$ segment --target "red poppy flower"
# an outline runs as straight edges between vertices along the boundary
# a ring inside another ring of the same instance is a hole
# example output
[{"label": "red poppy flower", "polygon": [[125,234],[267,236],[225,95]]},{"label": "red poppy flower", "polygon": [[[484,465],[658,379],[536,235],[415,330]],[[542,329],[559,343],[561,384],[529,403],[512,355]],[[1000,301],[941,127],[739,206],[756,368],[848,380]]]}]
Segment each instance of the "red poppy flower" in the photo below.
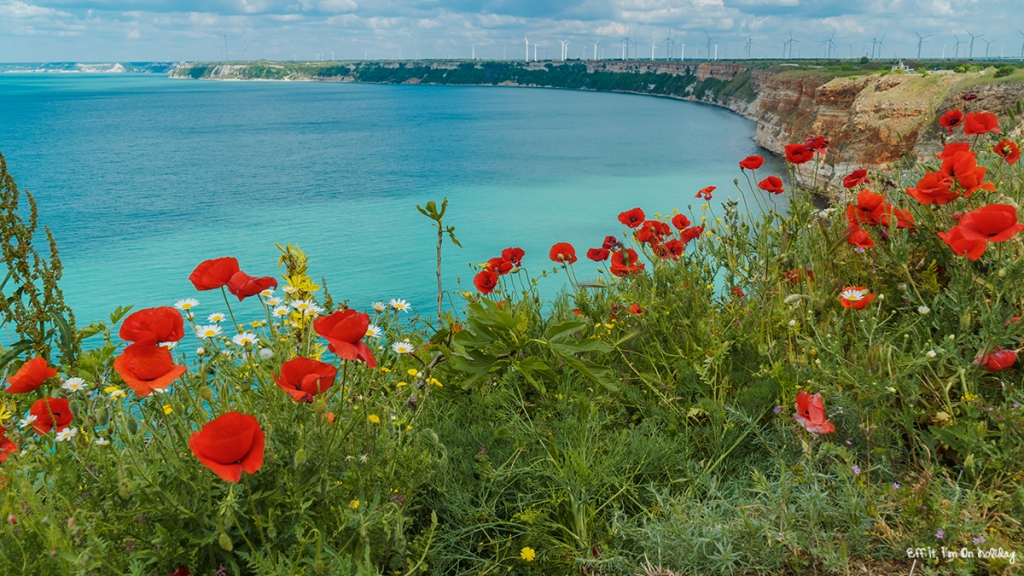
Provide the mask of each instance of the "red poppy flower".
[{"label": "red poppy flower", "polygon": [[815,152],[822,154],[826,153],[826,150],[829,144],[829,140],[822,136],[811,138],[806,138],[804,146],[807,148]]},{"label": "red poppy flower", "polygon": [[608,250],[612,250],[622,246],[616,236],[609,235],[605,237],[604,242],[603,240],[602,248]]},{"label": "red poppy flower", "polygon": [[577,308],[573,308],[572,311],[573,314],[579,316],[583,316],[584,314],[581,309]]},{"label": "red poppy flower", "polygon": [[621,223],[631,228],[634,228],[640,225],[645,219],[645,215],[642,209],[638,207],[633,209],[625,211],[619,214],[618,219]]},{"label": "red poppy flower", "polygon": [[1015,350],[998,349],[982,357],[980,352],[978,358],[974,361],[974,365],[984,365],[989,372],[996,372],[1007,368],[1013,365],[1017,360],[1017,354]]},{"label": "red poppy flower", "polygon": [[891,210],[891,206],[885,202],[886,197],[866,189],[858,193],[856,205],[848,205],[847,212],[847,217],[850,222],[858,222],[865,223],[869,225],[875,225],[879,224],[888,225],[889,217]]},{"label": "red poppy flower", "polygon": [[809,161],[813,158],[814,150],[808,148],[802,144],[791,144],[785,146],[785,153],[787,161],[793,164],[803,164]]},{"label": "red poppy flower", "polygon": [[377,364],[375,359],[368,347],[362,340],[366,335],[369,324],[369,318],[367,314],[348,309],[339,311],[327,316],[320,317],[314,320],[314,331],[329,342],[329,350],[346,360],[356,360],[365,362],[368,368],[374,368]]},{"label": "red poppy flower", "polygon": [[854,188],[860,185],[868,182],[867,170],[863,169],[858,169],[847,175],[843,180],[843,184],[844,188],[849,189]]},{"label": "red poppy flower", "polygon": [[756,170],[760,168],[764,163],[764,159],[762,156],[752,155],[747,157],[743,160],[739,162],[740,169],[749,170]]},{"label": "red poppy flower", "polygon": [[683,214],[676,214],[672,219],[672,225],[678,230],[682,230],[688,227],[691,223],[687,216]]},{"label": "red poppy flower", "polygon": [[1003,158],[1007,164],[1014,165],[1019,159],[1021,154],[1019,148],[1016,143],[1008,140],[1003,140],[994,147],[994,152]]},{"label": "red poppy flower", "polygon": [[983,182],[987,169],[977,165],[975,152],[970,151],[962,151],[946,155],[945,151],[941,171],[946,176],[956,179],[961,187],[965,189],[963,196],[967,198],[978,189],[995,190],[994,184]]},{"label": "red poppy flower", "polygon": [[945,205],[957,198],[957,194],[950,190],[950,178],[941,172],[927,172],[919,181],[916,188],[907,188],[907,193],[922,204],[928,204]]},{"label": "red poppy flower", "polygon": [[631,314],[635,316],[641,316],[643,313],[642,308],[638,304],[634,303],[629,306],[628,311]]},{"label": "red poppy flower", "polygon": [[982,112],[983,113],[975,113],[967,114],[964,118],[964,131],[966,135],[977,135],[992,132],[990,133],[1003,134],[999,127],[998,117],[995,114]]},{"label": "red poppy flower", "polygon": [[238,270],[229,280],[227,286],[229,292],[238,297],[240,302],[246,298],[257,294],[272,287],[277,289],[278,283],[274,277],[256,277],[250,276],[244,272]]},{"label": "red poppy flower", "polygon": [[166,576],[190,576],[190,569],[184,566],[178,568],[173,572]]},{"label": "red poppy flower", "polygon": [[696,226],[680,231],[680,235],[681,239],[684,243],[688,243],[693,240],[699,237],[703,234],[704,230],[704,226]]},{"label": "red poppy flower", "polygon": [[473,281],[474,285],[481,294],[485,295],[490,294],[494,290],[498,283],[498,274],[491,270],[483,270],[476,275]]},{"label": "red poppy flower", "polygon": [[35,416],[34,427],[36,434],[41,435],[55,429],[60,431],[68,427],[72,421],[74,416],[70,409],[69,400],[65,398],[44,398],[36,401],[30,408],[30,415]]},{"label": "red poppy flower", "polygon": [[196,269],[190,274],[189,279],[198,291],[203,291],[221,288],[226,286],[234,274],[239,271],[239,266],[236,258],[230,257],[226,257],[211,260],[207,260],[198,265]]},{"label": "red poppy flower", "polygon": [[665,236],[671,234],[671,230],[668,225],[663,222],[655,220],[648,220],[643,222],[641,226],[637,228],[635,235],[638,241],[646,243],[652,242],[657,243],[661,241]]},{"label": "red poppy flower", "polygon": [[114,368],[129,387],[133,390],[136,395],[143,397],[150,395],[155,389],[164,389],[187,371],[186,367],[174,365],[170,351],[165,347],[154,344],[137,343],[129,346],[119,355],[114,359]]},{"label": "red poppy flower", "polygon": [[18,447],[15,443],[5,436],[6,434],[6,429],[0,425],[0,462],[5,461],[8,457],[9,454],[17,451]]},{"label": "red poppy flower", "polygon": [[875,244],[868,233],[860,228],[858,224],[852,224],[847,231],[847,243],[863,250],[874,247]]},{"label": "red poppy flower", "polygon": [[610,271],[614,276],[623,277],[641,272],[646,266],[642,263],[638,263],[639,258],[635,250],[630,248],[622,250],[618,250],[612,253],[611,258]]},{"label": "red poppy flower", "polygon": [[183,318],[181,314],[176,308],[166,306],[143,309],[132,314],[125,319],[119,331],[120,338],[129,342],[149,344],[155,344],[163,342],[175,342],[184,338]]},{"label": "red poppy flower", "polygon": [[963,119],[964,115],[962,111],[957,109],[953,109],[948,111],[940,117],[939,122],[940,127],[946,128],[949,134],[953,133],[955,127],[959,126]]},{"label": "red poppy flower", "polygon": [[487,261],[486,265],[486,269],[495,272],[499,275],[504,275],[508,273],[513,269],[514,265],[512,262],[501,257],[493,258]]},{"label": "red poppy flower", "polygon": [[278,386],[298,402],[313,402],[315,396],[327,390],[332,386],[337,375],[337,369],[330,364],[300,356],[282,363],[280,375],[273,374],[273,378]]},{"label": "red poppy flower", "polygon": [[577,261],[575,250],[571,244],[565,242],[561,242],[553,245],[549,253],[549,256],[551,260],[557,263],[563,263],[572,264]]},{"label": "red poppy flower", "polygon": [[745,294],[743,290],[739,287],[732,287],[731,292],[735,297],[740,298],[744,298]]},{"label": "red poppy flower", "polygon": [[968,239],[963,236],[962,231],[959,226],[955,226],[946,232],[939,232],[938,235],[952,250],[954,254],[966,256],[973,261],[978,259],[987,249],[988,241],[981,239]]},{"label": "red poppy flower", "polygon": [[847,309],[862,310],[872,302],[876,297],[876,295],[869,293],[867,289],[863,286],[857,286],[855,287],[849,286],[844,288],[840,295],[840,302],[843,307]]},{"label": "red poppy flower", "polygon": [[676,259],[684,253],[685,249],[685,244],[679,239],[671,239],[664,244],[664,248],[670,253],[670,255]]},{"label": "red poppy flower", "polygon": [[263,463],[265,443],[265,437],[256,418],[251,415],[234,412],[228,412],[209,422],[199,431],[192,434],[189,440],[189,447],[198,460],[222,479],[229,482],[240,482],[242,470],[252,475],[259,470]]},{"label": "red poppy flower", "polygon": [[967,213],[962,216],[957,225],[965,239],[972,240],[982,239],[991,242],[1003,242],[1015,236],[1020,230],[1024,230],[1024,224],[1019,224],[1016,210],[1013,206],[1002,204],[991,204]]},{"label": "red poppy flower", "polygon": [[695,197],[696,198],[702,198],[707,201],[712,199],[712,193],[716,188],[716,186],[709,186],[699,190]]},{"label": "red poppy flower", "polygon": [[971,147],[969,142],[954,142],[946,144],[941,152],[935,155],[936,158],[943,159],[964,152],[971,152]]},{"label": "red poppy flower", "polygon": [[598,248],[592,248],[587,251],[586,257],[591,260],[596,262],[600,261],[604,261],[608,259],[610,252],[608,249]]},{"label": "red poppy flower", "polygon": [[521,266],[521,259],[525,256],[525,252],[523,249],[516,247],[510,247],[502,250],[501,257],[515,265],[517,267]]},{"label": "red poppy flower", "polygon": [[27,361],[18,369],[16,373],[8,378],[8,382],[12,385],[6,389],[6,393],[27,393],[36,390],[44,381],[57,375],[57,370],[47,366],[47,361],[41,357],[37,357]]},{"label": "red poppy flower", "polygon": [[914,219],[911,213],[907,210],[893,209],[891,214],[897,218],[897,228],[902,229],[914,229]]},{"label": "red poppy flower", "polygon": [[759,188],[770,193],[777,194],[782,194],[784,190],[782,181],[779,177],[773,176],[769,176],[757,184]]},{"label": "red poppy flower", "polygon": [[823,401],[820,394],[812,395],[805,391],[801,391],[796,395],[795,408],[797,411],[793,416],[794,420],[809,432],[816,434],[829,434],[835,431],[834,425],[827,420],[824,407]]}]

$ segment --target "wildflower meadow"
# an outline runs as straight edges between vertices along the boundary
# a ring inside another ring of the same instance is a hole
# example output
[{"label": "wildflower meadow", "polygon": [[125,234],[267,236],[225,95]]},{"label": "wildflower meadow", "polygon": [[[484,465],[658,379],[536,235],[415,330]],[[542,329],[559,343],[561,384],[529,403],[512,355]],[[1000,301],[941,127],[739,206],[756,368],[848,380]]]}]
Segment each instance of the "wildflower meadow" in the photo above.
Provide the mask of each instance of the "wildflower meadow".
[{"label": "wildflower meadow", "polygon": [[[1024,224],[1018,219],[1024,184],[1016,118],[971,111],[967,102],[934,118],[947,141],[932,159],[906,158],[885,171],[845,170],[845,179],[795,179],[799,164],[843,166],[841,153],[816,134],[786,147],[787,174],[766,174],[763,157],[736,158],[735,189],[680,190],[678,206],[635,206],[625,193],[621,213],[607,215],[607,236],[581,247],[562,242],[552,229],[549,254],[529,254],[514,246],[491,255],[460,244],[445,201],[423,203],[424,241],[437,245],[437,307],[414,309],[397,294],[352,304],[306,272],[313,255],[284,244],[278,262],[241,262],[230,256],[195,263],[190,294],[168,294],[165,307],[114,309],[107,321],[79,327],[58,286],[63,271],[52,235],[41,252],[35,203],[0,162],[3,250],[7,270],[0,310],[8,336],[0,353],[0,573],[157,575],[434,574],[1016,574],[1024,568],[1024,389],[1018,353],[1024,333]],[[480,262],[461,286],[443,285],[441,272],[453,250]],[[547,282],[565,283],[556,299],[542,300],[538,287]],[[236,322],[240,309],[260,311],[257,322]]]}]

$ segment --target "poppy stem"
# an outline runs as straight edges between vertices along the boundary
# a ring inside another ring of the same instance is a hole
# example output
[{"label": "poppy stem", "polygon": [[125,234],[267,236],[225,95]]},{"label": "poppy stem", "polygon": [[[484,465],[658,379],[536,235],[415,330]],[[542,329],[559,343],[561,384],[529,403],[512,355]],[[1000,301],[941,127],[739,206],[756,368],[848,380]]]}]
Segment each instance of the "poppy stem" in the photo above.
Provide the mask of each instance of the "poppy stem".
[{"label": "poppy stem", "polygon": [[270,310],[262,296],[258,296],[259,299],[264,308],[266,314],[268,326],[269,326],[272,335],[276,340],[276,331],[271,317]]},{"label": "poppy stem", "polygon": [[234,326],[236,328],[236,332],[241,333],[240,328],[233,314],[230,303],[227,297],[227,293],[223,285],[221,288],[223,297],[227,307]]}]

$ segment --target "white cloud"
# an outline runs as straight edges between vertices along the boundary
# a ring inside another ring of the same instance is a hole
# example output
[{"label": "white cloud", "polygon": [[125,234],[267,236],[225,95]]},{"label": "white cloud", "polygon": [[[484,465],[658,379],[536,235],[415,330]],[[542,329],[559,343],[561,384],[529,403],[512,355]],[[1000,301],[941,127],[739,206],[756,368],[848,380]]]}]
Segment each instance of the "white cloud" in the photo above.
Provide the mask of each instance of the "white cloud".
[{"label": "white cloud", "polygon": [[42,7],[25,3],[18,0],[2,0],[0,3],[0,17],[13,18],[20,18],[61,17],[71,17],[69,13],[54,9]]}]

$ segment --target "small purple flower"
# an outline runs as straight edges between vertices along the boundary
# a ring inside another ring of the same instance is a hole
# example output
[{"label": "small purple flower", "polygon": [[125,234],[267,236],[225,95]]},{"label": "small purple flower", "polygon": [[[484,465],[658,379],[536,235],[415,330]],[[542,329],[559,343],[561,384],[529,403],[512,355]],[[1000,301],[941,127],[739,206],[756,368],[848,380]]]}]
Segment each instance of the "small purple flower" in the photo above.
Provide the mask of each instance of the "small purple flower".
[{"label": "small purple flower", "polygon": [[980,536],[971,540],[976,544],[981,544],[985,542],[986,542],[986,538],[984,536]]},{"label": "small purple flower", "polygon": [[784,408],[780,405],[778,405],[773,410],[775,414],[779,414],[783,409]]},{"label": "small purple flower", "polygon": [[935,537],[940,540],[944,538],[944,530],[940,529],[936,532]]},{"label": "small purple flower", "polygon": [[988,410],[988,412],[992,412],[994,409],[993,407],[989,407]]},{"label": "small purple flower", "polygon": [[901,488],[901,486],[898,482],[894,482],[892,485],[893,489],[895,489],[897,490]]},{"label": "small purple flower", "polygon": [[844,442],[848,445],[852,445],[852,441],[851,440],[847,440]]},{"label": "small purple flower", "polygon": [[860,253],[864,253],[866,250],[863,248],[859,246],[856,246],[854,249],[855,252]]},{"label": "small purple flower", "polygon": [[1015,402],[1013,404],[1014,409],[1019,409],[1020,407],[1019,403]]},{"label": "small purple flower", "polygon": [[216,573],[215,571],[216,576],[227,576],[227,568],[222,563],[216,571]]},{"label": "small purple flower", "polygon": [[853,465],[852,467],[852,471],[853,471],[855,475],[860,475],[861,471],[861,470],[857,465]]}]

